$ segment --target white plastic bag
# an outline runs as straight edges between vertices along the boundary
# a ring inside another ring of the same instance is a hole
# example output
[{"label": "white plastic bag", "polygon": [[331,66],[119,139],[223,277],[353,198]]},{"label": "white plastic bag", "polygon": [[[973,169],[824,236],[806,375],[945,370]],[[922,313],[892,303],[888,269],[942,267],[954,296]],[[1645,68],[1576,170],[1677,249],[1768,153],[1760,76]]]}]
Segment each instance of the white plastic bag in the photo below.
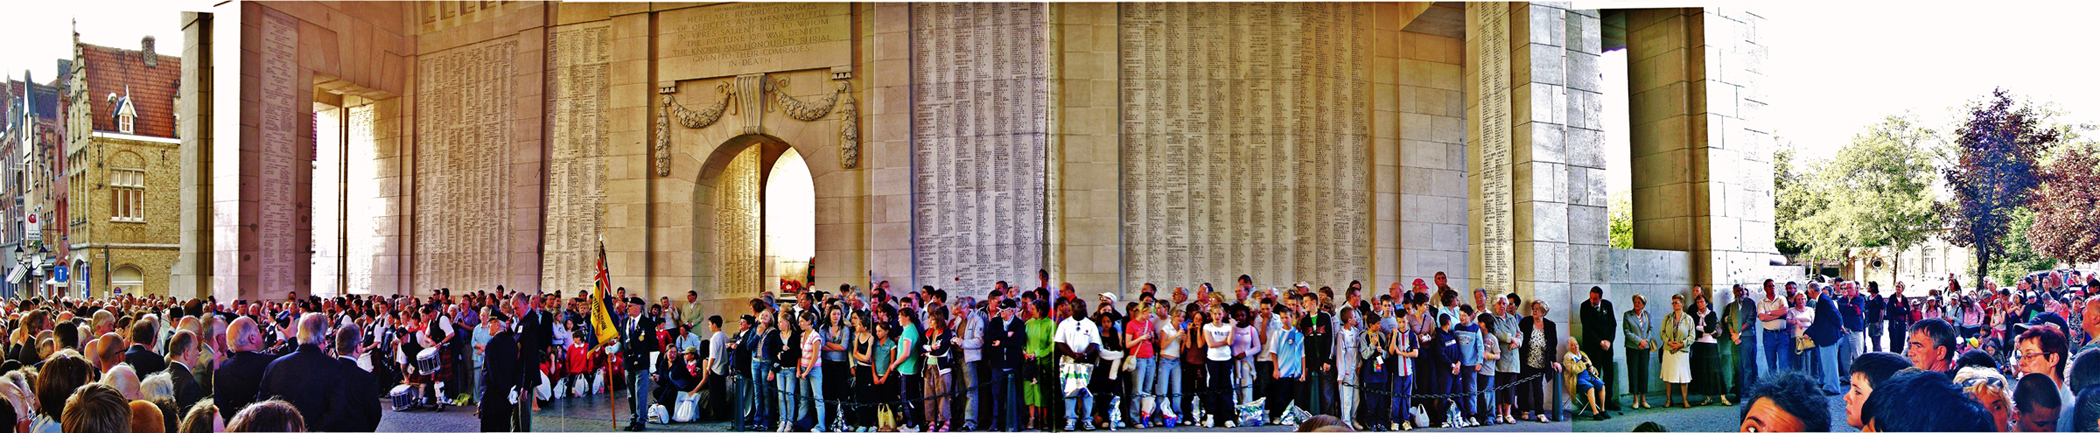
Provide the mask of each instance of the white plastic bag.
[{"label": "white plastic bag", "polygon": [[676,398],[674,415],[671,420],[681,423],[692,422],[697,418],[698,404],[699,399],[696,394],[687,392],[678,392]]},{"label": "white plastic bag", "polygon": [[654,404],[649,407],[647,417],[649,423],[664,424],[668,424],[670,419],[667,409],[662,404]]},{"label": "white plastic bag", "polygon": [[540,375],[540,380],[539,384],[534,391],[538,399],[543,400],[551,400],[553,390],[552,387],[553,383],[543,371]]},{"label": "white plastic bag", "polygon": [[566,397],[570,395],[569,381],[566,377],[557,381],[556,385],[553,388],[552,394],[555,396],[559,396]]},{"label": "white plastic bag", "polygon": [[601,394],[607,392],[606,387],[606,373],[602,370],[594,373],[591,389],[593,394]]}]

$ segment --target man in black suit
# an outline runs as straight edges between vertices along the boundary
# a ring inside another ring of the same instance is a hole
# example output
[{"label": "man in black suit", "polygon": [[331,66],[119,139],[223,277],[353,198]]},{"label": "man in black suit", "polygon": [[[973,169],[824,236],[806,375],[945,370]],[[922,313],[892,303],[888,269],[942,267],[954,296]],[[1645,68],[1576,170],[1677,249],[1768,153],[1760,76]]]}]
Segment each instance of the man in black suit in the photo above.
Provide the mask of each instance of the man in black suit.
[{"label": "man in black suit", "polygon": [[338,416],[347,416],[346,403],[339,400],[338,390],[344,383],[337,360],[326,353],[327,342],[325,335],[328,321],[325,315],[318,313],[307,313],[297,318],[295,326],[298,345],[293,352],[270,363],[263,376],[255,397],[257,401],[278,398],[297,408],[307,426],[333,426]]},{"label": "man in black suit", "polygon": [[997,379],[990,381],[991,391],[985,394],[993,396],[994,417],[998,421],[988,421],[987,430],[1020,431],[1021,399],[1019,393],[1020,386],[1015,380],[1016,371],[1024,360],[1023,350],[1026,344],[1025,324],[1016,316],[1018,309],[1013,299],[1002,299],[986,330],[987,348],[982,352],[987,362],[997,373]]},{"label": "man in black suit", "polygon": [[124,363],[132,365],[140,378],[165,370],[167,366],[165,357],[155,352],[155,347],[157,340],[157,327],[153,320],[148,319],[138,321],[129,330],[130,338],[133,343],[124,355]]},{"label": "man in black suit", "polygon": [[179,330],[167,342],[169,360],[167,368],[174,387],[177,409],[186,413],[189,408],[207,395],[205,388],[199,383],[189,365],[196,362],[196,349],[198,341],[196,334],[186,330]]},{"label": "man in black suit", "polygon": [[485,386],[484,397],[481,401],[481,431],[494,432],[511,431],[513,416],[519,394],[524,389],[518,387],[521,376],[521,363],[517,334],[506,327],[511,318],[501,312],[495,312],[485,319],[490,327],[499,332],[491,337],[484,350],[485,367],[482,380]]},{"label": "man in black suit", "polygon": [[[517,311],[517,324],[515,331],[518,337],[520,359],[521,379],[518,385],[521,389],[531,389],[539,385],[537,372],[546,358],[546,354],[553,341],[553,315],[538,306],[539,298],[520,292],[515,294],[514,301]],[[531,431],[532,411],[538,409],[538,400],[534,396],[521,394],[521,403],[530,402],[516,411],[515,428],[519,431]]]},{"label": "man in black suit", "polygon": [[329,418],[329,424],[317,426],[314,431],[348,431],[367,432],[376,431],[382,416],[379,400],[371,397],[378,394],[378,385],[373,374],[358,366],[357,357],[362,353],[362,328],[351,322],[335,332],[333,343],[337,354],[337,369],[341,382],[335,397],[336,405],[331,408],[341,410]]},{"label": "man in black suit", "polygon": [[1836,300],[1831,294],[1828,286],[1820,284],[1810,284],[1807,299],[1814,304],[1815,316],[1805,333],[1816,345],[1809,358],[1810,366],[1803,370],[1815,372],[1811,376],[1827,395],[1839,395],[1844,389],[1841,383],[1846,375],[1841,370],[1838,361],[1840,343],[1845,336],[1842,329],[1842,321]]},{"label": "man in black suit", "polygon": [[1601,378],[1605,383],[1606,410],[1619,411],[1616,383],[1617,370],[1611,350],[1613,337],[1617,335],[1617,321],[1612,304],[1607,300],[1602,299],[1603,293],[1601,287],[1593,286],[1590,290],[1589,298],[1581,304],[1579,318],[1583,336],[1579,339],[1580,349],[1591,361],[1598,371],[1605,376]]},{"label": "man in black suit", "polygon": [[650,398],[649,390],[652,379],[649,369],[652,352],[658,348],[655,330],[657,321],[653,316],[642,314],[643,301],[639,298],[628,298],[628,321],[620,328],[620,344],[614,348],[621,356],[630,387],[629,401],[633,412],[630,423],[624,430],[631,431],[641,431],[645,428]]},{"label": "man in black suit", "polygon": [[214,401],[222,419],[228,420],[241,409],[254,401],[267,367],[279,357],[258,352],[264,343],[260,325],[251,317],[241,317],[234,320],[227,328],[228,347],[234,352],[215,369]]}]

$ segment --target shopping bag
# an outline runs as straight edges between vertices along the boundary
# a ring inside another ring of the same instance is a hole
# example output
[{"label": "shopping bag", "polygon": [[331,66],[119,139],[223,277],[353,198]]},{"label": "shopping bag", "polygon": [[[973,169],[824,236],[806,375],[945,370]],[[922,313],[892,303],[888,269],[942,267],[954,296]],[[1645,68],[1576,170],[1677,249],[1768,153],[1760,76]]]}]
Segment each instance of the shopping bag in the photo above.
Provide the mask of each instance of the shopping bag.
[{"label": "shopping bag", "polygon": [[591,386],[592,394],[601,394],[606,392],[606,373],[603,371],[598,371],[593,375]]},{"label": "shopping bag", "polygon": [[552,382],[545,373],[541,373],[539,385],[535,388],[534,392],[539,400],[550,400],[553,394]]},{"label": "shopping bag", "polygon": [[1240,425],[1248,427],[1261,426],[1265,423],[1266,419],[1264,408],[1266,398],[1258,398],[1247,403],[1239,405],[1235,407]]},{"label": "shopping bag", "polygon": [[670,419],[667,409],[661,404],[654,404],[649,407],[646,420],[650,423],[663,424],[668,424]]},{"label": "shopping bag", "polygon": [[877,406],[876,413],[877,424],[876,427],[878,431],[887,432],[893,432],[897,431],[897,417],[890,405],[884,405]]},{"label": "shopping bag", "polygon": [[677,395],[672,420],[679,423],[692,422],[697,418],[699,399],[697,394],[686,392],[679,392]]},{"label": "shopping bag", "polygon": [[555,382],[552,393],[555,396],[565,397],[570,396],[571,393],[569,383],[573,381],[567,378],[563,378]]},{"label": "shopping bag", "polygon": [[1065,397],[1076,397],[1085,392],[1091,378],[1092,370],[1090,365],[1075,363],[1061,363],[1060,368],[1060,378]]}]

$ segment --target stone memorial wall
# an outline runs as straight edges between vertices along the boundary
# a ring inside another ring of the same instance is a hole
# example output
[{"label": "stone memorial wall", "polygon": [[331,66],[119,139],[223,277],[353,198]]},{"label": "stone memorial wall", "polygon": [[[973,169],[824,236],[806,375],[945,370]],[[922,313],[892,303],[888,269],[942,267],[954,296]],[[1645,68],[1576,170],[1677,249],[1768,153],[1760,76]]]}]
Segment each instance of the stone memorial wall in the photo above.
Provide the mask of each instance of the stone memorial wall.
[{"label": "stone memorial wall", "polygon": [[1369,171],[1368,136],[1370,97],[1368,38],[1371,5],[1364,4],[1274,3],[1135,3],[1121,5],[1122,87],[1122,224],[1124,284],[1129,290],[1148,282],[1169,288],[1211,282],[1223,287],[1239,274],[1249,274],[1259,286],[1282,286],[1298,281],[1338,287],[1368,277]]},{"label": "stone memorial wall", "polygon": [[548,107],[547,120],[549,151],[544,201],[545,205],[541,273],[542,287],[549,290],[578,290],[592,286],[596,275],[597,248],[604,226],[606,152],[608,127],[606,115],[610,96],[611,27],[606,23],[593,23],[559,28],[549,33],[550,79],[547,83]]},{"label": "stone memorial wall", "polygon": [[1481,286],[1493,293],[1511,293],[1515,287],[1513,231],[1515,222],[1513,206],[1511,112],[1510,88],[1509,9],[1507,3],[1484,2],[1477,5],[1480,11],[1475,14],[1480,35],[1479,73],[1480,180],[1481,220]]},{"label": "stone memorial wall", "polygon": [[258,186],[256,237],[258,247],[257,262],[258,282],[257,295],[262,299],[282,299],[298,286],[294,269],[307,266],[304,256],[306,242],[295,235],[302,211],[308,208],[299,205],[297,164],[306,163],[298,160],[298,149],[311,144],[312,136],[302,136],[301,123],[312,121],[301,113],[311,113],[309,108],[299,107],[300,93],[310,91],[310,87],[298,81],[298,21],[281,13],[264,13],[262,23],[260,91],[259,171],[253,176]]},{"label": "stone memorial wall", "polygon": [[525,137],[514,137],[518,90],[514,72],[518,42],[513,38],[502,38],[424,55],[419,59],[415,162],[414,265],[416,293],[429,293],[439,288],[484,288],[511,282],[515,219],[513,203],[530,197],[514,197],[513,145]]},{"label": "stone memorial wall", "polygon": [[917,285],[933,285],[944,289],[969,288],[970,293],[986,291],[1001,279],[1016,284],[1032,280],[1035,270],[1045,268],[1046,228],[1045,220],[1049,71],[1046,54],[1048,5],[1037,3],[924,3],[912,5],[913,140],[913,267]]},{"label": "stone memorial wall", "polygon": [[732,158],[720,176],[717,187],[715,230],[717,260],[710,265],[715,267],[718,284],[711,299],[750,296],[767,287],[760,280],[761,197],[760,170],[762,155],[760,146],[748,146]]}]

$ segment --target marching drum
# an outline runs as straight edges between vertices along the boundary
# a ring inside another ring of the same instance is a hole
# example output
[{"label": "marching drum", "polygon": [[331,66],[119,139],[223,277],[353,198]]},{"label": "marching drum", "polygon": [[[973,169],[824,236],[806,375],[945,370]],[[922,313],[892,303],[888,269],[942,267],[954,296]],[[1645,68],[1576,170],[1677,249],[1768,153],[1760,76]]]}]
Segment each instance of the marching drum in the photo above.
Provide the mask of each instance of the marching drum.
[{"label": "marching drum", "polygon": [[436,372],[440,366],[439,353],[438,349],[433,347],[424,349],[417,354],[415,362],[415,367],[423,374],[430,374]]},{"label": "marching drum", "polygon": [[402,411],[414,407],[414,391],[410,385],[396,385],[389,394],[392,406],[394,411]]}]

